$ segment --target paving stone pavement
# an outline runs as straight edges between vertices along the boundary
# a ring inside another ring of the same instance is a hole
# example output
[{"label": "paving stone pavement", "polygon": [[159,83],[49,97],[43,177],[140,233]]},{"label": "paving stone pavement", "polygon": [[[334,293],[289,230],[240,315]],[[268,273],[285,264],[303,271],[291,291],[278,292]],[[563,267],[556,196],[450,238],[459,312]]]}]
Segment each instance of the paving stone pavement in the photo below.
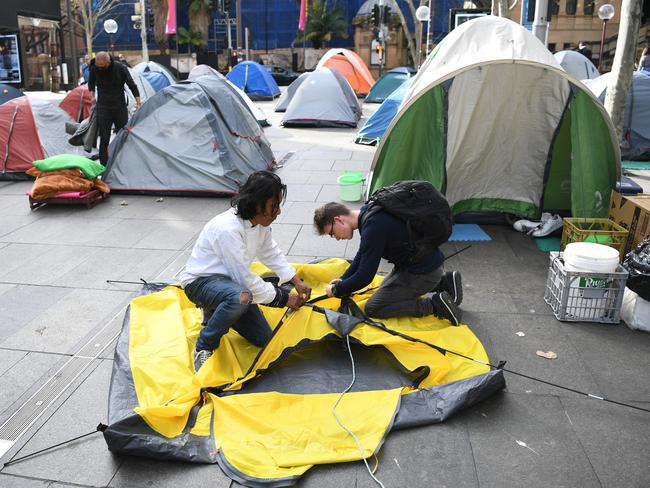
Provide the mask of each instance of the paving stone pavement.
[{"label": "paving stone pavement", "polygon": [[[182,267],[203,224],[228,207],[228,200],[115,195],[92,210],[58,207],[30,211],[25,194],[32,184],[0,181],[0,425],[74,357],[87,358],[87,367],[72,379],[64,391],[2,457],[2,463],[93,430],[99,422],[105,422],[114,338],[119,332],[124,309],[140,285],[106,281],[172,280]],[[460,413],[442,424],[390,433],[379,454],[376,474],[386,487],[587,487],[638,488],[650,486],[650,414],[602,402],[508,373],[506,391]],[[502,227],[484,226],[492,241],[472,243],[472,248],[448,260],[446,267],[462,271],[465,291],[464,318],[482,341],[493,361],[505,360],[511,370],[650,409],[650,335],[616,325],[557,322],[543,300],[548,259],[529,238]],[[288,198],[273,229],[276,240],[294,263],[332,256],[353,258],[359,241],[337,242],[315,235],[312,224],[313,210],[327,201],[339,200],[337,177],[341,171],[369,171],[375,148],[354,145],[352,129],[283,129],[270,101],[258,104],[274,124],[265,130],[278,161],[293,152],[277,172],[288,185]],[[96,434],[0,470],[0,488],[139,487],[236,487],[217,467],[150,460],[110,454],[101,436]],[[305,487],[375,487],[362,462],[313,467],[298,484]],[[536,356],[536,350],[554,350],[559,356],[553,362]],[[465,247],[465,243],[447,243],[443,250],[448,254]],[[366,116],[377,107],[365,107]],[[391,269],[383,262],[381,272]]]}]

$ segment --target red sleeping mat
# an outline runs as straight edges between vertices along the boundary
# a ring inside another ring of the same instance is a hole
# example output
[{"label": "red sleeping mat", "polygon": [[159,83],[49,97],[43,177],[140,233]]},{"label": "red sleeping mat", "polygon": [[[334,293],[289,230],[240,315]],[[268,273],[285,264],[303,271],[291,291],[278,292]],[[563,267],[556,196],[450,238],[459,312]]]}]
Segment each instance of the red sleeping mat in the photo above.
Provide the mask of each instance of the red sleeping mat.
[{"label": "red sleeping mat", "polygon": [[103,193],[95,189],[87,192],[69,192],[61,193],[49,198],[41,200],[33,200],[31,192],[27,192],[27,196],[29,197],[30,209],[34,210],[35,209],[46,204],[79,205],[84,205],[88,208],[92,208],[98,203],[108,197],[108,193]]}]

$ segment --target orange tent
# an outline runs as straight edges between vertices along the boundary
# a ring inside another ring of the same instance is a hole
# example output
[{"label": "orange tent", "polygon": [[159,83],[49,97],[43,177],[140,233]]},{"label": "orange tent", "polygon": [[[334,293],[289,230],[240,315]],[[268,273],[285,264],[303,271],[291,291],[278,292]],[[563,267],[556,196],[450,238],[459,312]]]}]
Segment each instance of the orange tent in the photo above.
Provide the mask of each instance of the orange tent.
[{"label": "orange tent", "polygon": [[92,98],[90,92],[87,87],[87,85],[82,85],[75,88],[67,94],[65,98],[60,102],[59,107],[68,113],[76,122],[80,122],[89,116],[92,103]]},{"label": "orange tent", "polygon": [[359,97],[367,95],[374,84],[375,81],[367,66],[357,53],[346,49],[331,49],[320,60],[317,67],[325,67],[336,70],[343,75],[350,84],[354,91]]},{"label": "orange tent", "polygon": [[25,179],[24,172],[31,167],[33,161],[45,158],[31,106],[28,97],[24,96],[7,101],[0,106],[0,179]]}]

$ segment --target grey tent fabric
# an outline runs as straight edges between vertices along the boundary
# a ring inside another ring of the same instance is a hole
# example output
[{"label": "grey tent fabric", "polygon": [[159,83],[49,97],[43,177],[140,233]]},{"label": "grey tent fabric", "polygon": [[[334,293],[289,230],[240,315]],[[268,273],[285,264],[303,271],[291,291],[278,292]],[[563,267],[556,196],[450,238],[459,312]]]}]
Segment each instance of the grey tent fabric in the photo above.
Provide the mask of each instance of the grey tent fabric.
[{"label": "grey tent fabric", "polygon": [[[155,90],[146,78],[139,72],[132,68],[128,69],[138,89],[142,103],[155,94]],[[127,108],[130,114],[135,110],[135,99],[129,88],[125,86],[125,92],[127,99]]]},{"label": "grey tent fabric", "polygon": [[46,156],[48,157],[60,154],[83,154],[82,148],[74,146],[68,143],[66,135],[66,123],[71,122],[71,117],[62,109],[48,101],[36,98],[30,98],[30,102],[39,137]]},{"label": "grey tent fabric", "polygon": [[262,127],[267,127],[271,125],[263,111],[253,102],[247,94],[223,75],[213,68],[205,64],[201,64],[194,67],[190,72],[188,78],[189,81],[193,81],[203,76],[213,76],[225,80],[233,89],[239,97],[242,103],[249,109],[251,113]]},{"label": "grey tent fabric", "polygon": [[305,80],[309,75],[311,73],[303,73],[288,86],[286,90],[281,96],[275,108],[275,112],[285,112],[295,93],[300,86]]},{"label": "grey tent fabric", "polygon": [[318,68],[313,72],[300,84],[288,105],[281,124],[287,127],[356,127],[361,115],[361,109],[354,93],[348,82],[334,70],[327,68]]},{"label": "grey tent fabric", "polygon": [[255,171],[272,168],[275,162],[273,154],[259,124],[242,104],[237,95],[226,81],[215,77],[203,76],[192,82],[182,82],[166,87],[148,100],[131,118],[127,127],[120,131],[110,145],[105,181],[113,191],[155,194],[188,194],[197,195],[234,194],[249,175]]}]

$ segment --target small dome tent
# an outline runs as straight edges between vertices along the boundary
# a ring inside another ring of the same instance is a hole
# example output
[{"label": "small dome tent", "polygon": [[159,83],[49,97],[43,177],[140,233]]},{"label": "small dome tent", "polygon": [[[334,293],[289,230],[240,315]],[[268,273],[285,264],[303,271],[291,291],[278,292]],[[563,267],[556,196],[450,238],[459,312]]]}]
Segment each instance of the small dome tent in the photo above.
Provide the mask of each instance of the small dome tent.
[{"label": "small dome tent", "polygon": [[71,118],[76,122],[80,122],[89,116],[93,100],[92,96],[86,83],[75,88],[69,92],[59,104],[60,108],[70,115]]},{"label": "small dome tent", "polygon": [[[636,160],[650,160],[650,76],[642,71],[635,71],[626,101],[626,107],[623,122],[623,132],[620,144],[623,159]],[[586,82],[588,87],[600,101],[604,103],[608,85],[611,79],[611,73],[607,73],[595,79]]]},{"label": "small dome tent", "polygon": [[375,80],[364,62],[357,53],[346,49],[338,48],[340,49],[331,49],[318,61],[317,68],[326,67],[336,70],[343,75],[358,96],[363,97],[367,95],[374,84]]},{"label": "small dome tent", "polygon": [[274,161],[273,153],[258,123],[241,102],[238,95],[226,81],[213,76],[202,76],[194,81],[176,83],[162,90],[148,100],[131,118],[127,126],[119,132],[109,147],[109,159],[104,179],[112,191],[133,193],[210,195],[235,194],[240,186],[253,171],[272,168]]},{"label": "small dome tent", "polygon": [[389,127],[374,157],[369,191],[406,179],[426,179],[445,193],[455,215],[466,212],[493,212],[508,213],[534,218],[543,210],[572,213],[576,217],[599,217],[607,214],[609,195],[620,176],[620,154],[612,122],[600,103],[586,87],[565,72],[541,42],[517,23],[495,16],[487,16],[466,22],[454,30],[439,44],[413,79],[399,112]]},{"label": "small dome tent", "polygon": [[410,78],[391,93],[388,97],[368,119],[358,133],[354,143],[366,145],[375,145],[383,137],[386,130],[399,110],[404,97],[411,83]]},{"label": "small dome tent", "polygon": [[227,75],[227,79],[248,94],[252,100],[272,100],[280,95],[280,90],[277,84],[269,72],[261,64],[251,61],[246,61],[237,64]]},{"label": "small dome tent", "polygon": [[24,96],[24,93],[10,85],[4,84],[0,84],[0,105],[12,99],[19,97]]},{"label": "small dome tent", "polygon": [[28,179],[25,171],[32,167],[33,161],[60,154],[82,154],[82,149],[71,145],[67,141],[65,130],[65,124],[72,121],[67,113],[55,105],[47,101],[39,99],[32,99],[25,96],[12,99],[0,106],[0,180]]},{"label": "small dome tent", "polygon": [[166,68],[161,64],[151,61],[145,62],[143,61],[135,66],[133,70],[143,75],[145,79],[149,82],[156,92],[176,82],[174,75]]},{"label": "small dome tent", "polygon": [[587,57],[576,51],[564,50],[553,54],[554,57],[564,70],[575,78],[579,80],[594,79],[601,75],[596,67]]},{"label": "small dome tent", "polygon": [[356,127],[362,112],[356,97],[347,81],[336,70],[325,68],[318,68],[307,76],[296,90],[287,107],[286,112],[282,120],[282,125],[286,127]]},{"label": "small dome tent", "polygon": [[274,110],[276,112],[285,112],[288,106],[296,91],[299,87],[305,80],[309,76],[310,72],[302,73],[302,74],[288,86],[284,93],[282,93]]},{"label": "small dome tent", "polygon": [[261,126],[264,127],[271,126],[262,110],[250,99],[246,93],[234,84],[223,75],[213,68],[205,64],[201,64],[194,67],[190,72],[188,78],[189,81],[193,81],[202,76],[213,76],[225,80],[233,88],[240,98],[242,102],[251,112]]},{"label": "small dome tent", "polygon": [[364,101],[367,103],[382,103],[397,89],[404,83],[416,74],[416,71],[410,68],[404,67],[398,67],[400,68],[395,68],[382,75],[369,92]]}]

